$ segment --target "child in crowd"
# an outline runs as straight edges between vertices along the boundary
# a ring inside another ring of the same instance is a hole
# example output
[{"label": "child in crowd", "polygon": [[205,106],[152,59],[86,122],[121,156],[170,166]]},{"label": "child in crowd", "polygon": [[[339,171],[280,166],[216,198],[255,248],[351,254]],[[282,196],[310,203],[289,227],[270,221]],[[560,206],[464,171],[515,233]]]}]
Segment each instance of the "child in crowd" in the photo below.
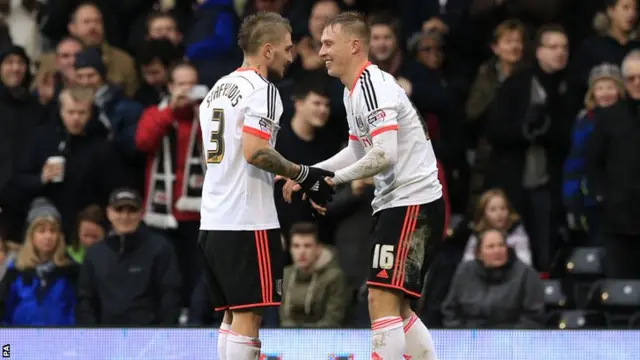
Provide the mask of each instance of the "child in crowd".
[{"label": "child in crowd", "polygon": [[519,215],[512,207],[504,192],[500,189],[492,189],[483,193],[479,199],[474,218],[474,233],[470,237],[463,256],[463,261],[474,260],[478,241],[477,234],[481,234],[490,229],[497,229],[505,234],[507,246],[513,248],[516,255],[521,261],[528,265],[532,265],[532,256],[528,236],[523,225],[521,224]]},{"label": "child in crowd", "polygon": [[594,194],[590,193],[587,181],[587,145],[594,129],[598,109],[613,105],[624,96],[625,92],[624,84],[620,69],[616,65],[608,64],[603,64],[593,68],[590,73],[589,88],[584,101],[585,107],[578,115],[573,129],[572,136],[571,150],[564,164],[563,177],[563,199],[567,210],[569,227],[574,230],[584,231],[590,234],[590,239],[595,242],[594,236],[598,233],[599,223],[596,205],[596,200]]},{"label": "child in crowd", "polygon": [[75,280],[77,276],[77,269],[73,262],[66,254],[64,238],[61,230],[60,215],[57,209],[45,199],[39,197],[34,202],[28,214],[27,219],[28,226],[24,245],[18,254],[16,259],[9,264],[6,273],[0,286],[0,308],[2,324],[18,326],[52,326],[73,325],[75,321],[74,310],[76,301],[75,288]]}]

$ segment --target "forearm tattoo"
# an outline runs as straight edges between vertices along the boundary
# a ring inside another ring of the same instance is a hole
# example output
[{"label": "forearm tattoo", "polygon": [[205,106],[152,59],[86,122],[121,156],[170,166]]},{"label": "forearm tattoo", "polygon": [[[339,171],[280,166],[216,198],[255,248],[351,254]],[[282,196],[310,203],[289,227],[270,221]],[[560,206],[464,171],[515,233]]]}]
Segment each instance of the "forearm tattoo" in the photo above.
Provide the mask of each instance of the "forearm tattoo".
[{"label": "forearm tattoo", "polygon": [[293,178],[297,176],[299,172],[299,166],[287,160],[275,150],[271,148],[267,148],[256,151],[249,161],[249,163],[263,170],[277,175],[281,175],[289,178]]}]

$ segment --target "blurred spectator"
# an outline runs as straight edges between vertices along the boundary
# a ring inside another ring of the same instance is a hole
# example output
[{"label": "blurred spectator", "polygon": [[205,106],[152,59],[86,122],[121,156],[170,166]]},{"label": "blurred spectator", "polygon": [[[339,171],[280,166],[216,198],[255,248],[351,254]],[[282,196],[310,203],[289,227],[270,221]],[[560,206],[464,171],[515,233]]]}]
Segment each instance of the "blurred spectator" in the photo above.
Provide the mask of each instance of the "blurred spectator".
[{"label": "blurred spectator", "polygon": [[494,32],[491,47],[494,56],[481,65],[466,102],[466,113],[467,121],[476,140],[475,152],[471,164],[472,168],[470,182],[470,213],[474,212],[477,199],[485,188],[484,177],[491,155],[491,147],[485,133],[485,128],[491,105],[499,88],[506,79],[513,74],[521,60],[523,53],[525,27],[519,20],[512,19],[499,23]]},{"label": "blurred spectator", "polygon": [[233,7],[233,0],[208,0],[200,2],[191,21],[191,27],[185,39],[186,56],[198,69],[202,83],[211,86],[221,77],[235,68],[241,61],[241,55],[235,43],[239,22]]},{"label": "blurred spectator", "polygon": [[8,26],[4,20],[0,17],[0,53],[3,53],[8,49],[12,48],[14,45],[10,34],[10,30]]},{"label": "blurred spectator", "polygon": [[[89,3],[82,3],[73,13],[68,28],[70,35],[78,39],[87,47],[101,47],[103,59],[106,65],[106,78],[112,83],[122,86],[127,96],[132,97],[135,93],[138,86],[138,80],[133,59],[127,54],[121,50],[104,42],[104,27],[102,14],[96,5]],[[39,70],[37,76],[37,81],[44,76],[55,72],[56,68],[55,53],[48,53],[41,56]]]},{"label": "blurred spectator", "polygon": [[209,290],[204,277],[202,277],[197,284],[191,297],[191,302],[189,307],[188,320],[188,325],[195,326],[218,327],[221,323],[224,312],[216,312],[211,310],[211,300]]},{"label": "blurred spectator", "polygon": [[75,325],[74,310],[76,304],[75,285],[77,274],[77,266],[66,256],[65,249],[64,236],[61,231],[60,214],[53,205],[43,198],[36,198],[33,203],[27,217],[28,227],[24,244],[15,261],[10,264],[0,287],[2,321],[3,325],[32,326],[52,326]]},{"label": "blurred spectator", "polygon": [[145,206],[144,220],[147,225],[160,230],[170,239],[175,247],[185,286],[183,299],[186,306],[200,276],[201,266],[198,261],[197,244],[200,222],[200,201],[204,176],[204,170],[202,166],[202,156],[199,144],[201,140],[200,128],[196,110],[201,98],[192,98],[191,91],[198,83],[198,72],[190,63],[179,63],[171,71],[168,87],[170,95],[158,105],[147,108],[141,117],[136,136],[136,143],[139,150],[147,154]]},{"label": "blurred spectator", "polygon": [[571,0],[472,0],[472,4],[470,8],[470,14],[472,18],[478,22],[489,21],[495,21],[504,18],[518,18],[522,20],[529,26],[536,28],[542,25],[559,20],[562,12]]},{"label": "blurred spectator", "polygon": [[169,12],[157,12],[148,16],[146,24],[147,26],[147,40],[159,40],[163,39],[168,40],[176,47],[178,48],[182,46],[183,36],[178,27],[177,19]]},{"label": "blurred spectator", "polygon": [[564,165],[563,190],[564,203],[567,209],[567,221],[570,229],[589,233],[590,243],[595,246],[599,244],[601,216],[594,193],[590,189],[587,179],[588,170],[587,151],[587,146],[596,123],[596,111],[601,108],[605,108],[611,106],[625,96],[624,82],[619,67],[611,64],[602,64],[592,69],[589,81],[590,85],[584,100],[585,108],[579,113],[575,122],[572,134],[571,149]]},{"label": "blurred spectator", "polygon": [[478,235],[483,233],[490,229],[495,229],[501,231],[505,235],[507,246],[513,249],[515,254],[520,261],[530,266],[532,263],[532,257],[529,245],[529,239],[524,227],[520,222],[520,217],[511,206],[503,191],[498,189],[493,189],[485,192],[480,198],[478,202],[474,218],[474,233],[470,237],[463,256],[463,261],[475,260],[478,239]]},{"label": "blurred spectator", "polygon": [[89,247],[100,241],[102,241],[105,235],[106,221],[102,208],[96,205],[90,205],[82,210],[77,217],[77,226],[70,243],[67,247],[67,253],[76,263],[81,264],[83,263],[86,251]]},{"label": "blurred spectator", "polygon": [[119,87],[109,82],[105,75],[107,70],[102,58],[100,48],[87,48],[78,54],[74,65],[76,70],[75,80],[78,85],[92,89],[95,93],[94,102],[100,113],[98,118],[109,134],[109,138],[113,140],[119,150],[129,155],[135,152],[135,136],[138,120],[143,110],[140,104],[128,99],[122,92]]},{"label": "blurred spectator", "polygon": [[281,327],[312,327],[335,328],[341,327],[344,321],[346,296],[344,276],[331,251],[323,246],[318,242],[316,225],[310,223],[298,223],[291,228],[291,251],[294,263],[286,267],[284,271],[282,302],[280,313]]},{"label": "blurred spectator", "polygon": [[319,55],[322,33],[326,22],[340,13],[340,8],[335,0],[319,0],[312,5],[311,12],[308,21],[308,31],[310,35],[302,38],[296,45],[296,52],[298,55],[302,69],[309,71],[319,70],[324,68],[324,60]]},{"label": "blurred spectator", "polygon": [[180,293],[181,283],[174,252],[169,243],[159,234],[148,230],[141,224],[142,216],[141,198],[133,189],[117,189],[111,194],[107,211],[107,216],[113,229],[104,240],[89,248],[80,272],[78,294],[77,323],[84,326],[111,325],[123,326],[130,325],[146,326],[157,325],[169,326],[176,325],[180,314]]},{"label": "blurred spectator", "polygon": [[632,50],[640,48],[640,43],[635,35],[637,20],[637,0],[606,0],[606,13],[597,15],[594,25],[599,34],[584,41],[572,61],[571,68],[571,90],[572,112],[577,113],[582,107],[582,101],[589,85],[589,75],[592,67],[605,63],[609,63],[620,66],[624,57]]},{"label": "blurred spectator", "polygon": [[136,61],[138,69],[141,75],[142,82],[135,95],[134,99],[144,107],[147,107],[159,104],[164,97],[168,95],[167,90],[167,86],[169,79],[169,73],[171,69],[176,63],[180,61],[182,56],[179,50],[166,39],[160,40],[148,40],[142,43],[138,50]]},{"label": "blurred spectator", "polygon": [[485,187],[502,188],[516,209],[522,216],[534,250],[534,259],[540,271],[549,271],[556,246],[558,228],[565,217],[561,201],[562,167],[568,149],[572,115],[568,111],[565,69],[568,57],[568,39],[563,29],[557,25],[548,25],[540,29],[537,38],[536,63],[533,69],[519,72],[508,78],[501,87],[492,105],[492,111],[487,124],[487,136],[492,147],[491,161],[487,169]]},{"label": "blurred spectator", "polygon": [[10,31],[10,34],[14,44],[23,47],[28,57],[33,59],[39,57],[42,51],[43,43],[39,27],[38,20],[41,4],[39,1],[11,0],[0,0],[0,12]]},{"label": "blurred spectator", "polygon": [[16,180],[17,187],[29,198],[44,196],[51,199],[62,215],[63,231],[67,237],[73,232],[74,224],[77,214],[89,204],[105,204],[110,191],[124,181],[122,168],[111,145],[105,140],[102,126],[92,116],[93,91],[83,88],[64,89],[60,95],[60,111],[51,122],[35,130],[27,147]]},{"label": "blurred spectator", "polygon": [[488,230],[479,236],[476,251],[477,259],[461,263],[454,277],[448,296],[442,306],[445,327],[452,328],[535,328],[540,327],[545,308],[542,283],[536,271],[519,260],[507,246],[503,234],[497,230]]},{"label": "blurred spectator", "polygon": [[29,86],[31,79],[29,68],[30,62],[23,49],[17,45],[0,54],[0,113],[2,117],[0,123],[0,238],[18,242],[22,241],[24,220],[31,198],[26,198],[18,191],[17,174],[23,154],[27,149],[27,145],[34,130],[45,118],[44,110],[36,98],[29,93]]},{"label": "blurred spectator", "polygon": [[78,40],[72,37],[64,37],[58,44],[55,50],[55,68],[54,72],[40,73],[36,80],[35,85],[36,93],[42,105],[47,105],[58,98],[60,92],[63,88],[73,86],[75,82],[76,71],[74,67],[77,55],[82,51],[82,43]]},{"label": "blurred spectator", "polygon": [[636,155],[640,153],[640,128],[637,124],[640,120],[640,50],[634,50],[623,61],[622,70],[628,99],[620,101],[614,105],[596,112],[596,120],[589,146],[589,169],[588,184],[603,208],[603,220],[604,241],[607,257],[607,276],[615,278],[640,278],[640,224],[638,220],[640,216],[640,169]]},{"label": "blurred spectator", "polygon": [[[284,157],[293,162],[308,165],[313,165],[329,158],[335,153],[335,148],[318,137],[318,133],[326,124],[330,115],[330,102],[326,92],[324,76],[309,76],[297,83],[294,91],[293,100],[295,111],[290,124],[284,122],[278,133],[276,144],[276,150]],[[294,223],[306,221],[313,221],[313,211],[309,202],[302,199],[300,194],[295,194],[291,204],[286,203],[282,196],[282,182],[274,187],[275,200],[282,233],[287,234]]]},{"label": "blurred spectator", "polygon": [[3,279],[7,272],[9,265],[15,262],[18,254],[18,249],[13,248],[8,241],[0,240],[0,281]]}]

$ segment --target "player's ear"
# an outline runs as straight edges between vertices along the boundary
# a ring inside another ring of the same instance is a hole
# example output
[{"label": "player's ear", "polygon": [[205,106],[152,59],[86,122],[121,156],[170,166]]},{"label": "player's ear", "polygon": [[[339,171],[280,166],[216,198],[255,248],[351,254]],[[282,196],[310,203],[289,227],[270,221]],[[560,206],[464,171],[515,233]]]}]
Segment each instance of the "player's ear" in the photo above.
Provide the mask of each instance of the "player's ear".
[{"label": "player's ear", "polygon": [[268,43],[263,47],[263,55],[267,60],[271,60],[273,58],[274,48],[272,44]]},{"label": "player's ear", "polygon": [[354,54],[358,52],[361,48],[362,46],[362,42],[358,39],[353,39],[351,43],[351,50],[352,54]]}]

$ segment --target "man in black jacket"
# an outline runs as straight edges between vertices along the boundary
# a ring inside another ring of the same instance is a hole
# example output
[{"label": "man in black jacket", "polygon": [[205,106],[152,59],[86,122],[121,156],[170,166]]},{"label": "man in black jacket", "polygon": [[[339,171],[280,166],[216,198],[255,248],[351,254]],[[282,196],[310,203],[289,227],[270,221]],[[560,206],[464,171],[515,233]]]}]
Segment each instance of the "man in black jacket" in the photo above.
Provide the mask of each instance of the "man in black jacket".
[{"label": "man in black jacket", "polygon": [[80,272],[76,320],[78,325],[109,325],[126,326],[130,325],[149,326],[158,325],[169,326],[177,324],[180,313],[181,283],[176,257],[169,242],[158,233],[153,232],[141,225],[142,215],[142,202],[138,193],[131,189],[118,189],[111,194],[107,211],[108,218],[112,225],[112,231],[103,241],[91,247],[88,251]]},{"label": "man in black jacket", "polygon": [[26,148],[29,137],[37,126],[44,120],[44,108],[38,103],[38,99],[29,93],[29,85],[31,81],[31,75],[29,71],[30,62],[23,48],[14,45],[0,55],[0,113],[2,117],[0,123],[0,237],[14,241],[20,242],[22,227],[27,210],[26,206],[30,203],[29,199],[20,198],[20,193],[16,191],[16,173],[18,169],[21,157]]},{"label": "man in black jacket", "polygon": [[628,98],[597,112],[595,126],[589,145],[588,162],[589,169],[588,180],[590,189],[595,192],[597,201],[603,206],[603,220],[604,242],[607,253],[607,276],[615,278],[640,278],[640,220],[640,167],[637,157],[640,151],[640,50],[634,50],[624,59],[622,69]]},{"label": "man in black jacket", "polygon": [[93,93],[90,89],[73,88],[62,90],[60,97],[60,111],[51,121],[35,130],[31,136],[31,141],[25,149],[21,163],[15,176],[15,184],[19,194],[29,201],[38,196],[48,197],[60,211],[64,234],[70,238],[77,214],[88,205],[93,204],[106,205],[109,194],[113,189],[127,183],[127,179],[122,175],[122,167],[111,145],[105,138],[104,129],[95,118],[95,113],[92,106]]},{"label": "man in black jacket", "polygon": [[552,259],[557,247],[555,242],[560,222],[564,217],[564,208],[561,202],[562,167],[568,151],[571,126],[575,115],[570,112],[567,99],[566,65],[568,58],[568,39],[565,31],[559,25],[547,25],[540,29],[537,36],[536,61],[532,69],[519,72],[511,76],[502,84],[493,103],[486,127],[486,133],[493,150],[487,168],[485,183],[487,188],[496,187],[504,189],[512,204],[522,216],[531,240],[538,270],[545,272],[550,270]]}]

